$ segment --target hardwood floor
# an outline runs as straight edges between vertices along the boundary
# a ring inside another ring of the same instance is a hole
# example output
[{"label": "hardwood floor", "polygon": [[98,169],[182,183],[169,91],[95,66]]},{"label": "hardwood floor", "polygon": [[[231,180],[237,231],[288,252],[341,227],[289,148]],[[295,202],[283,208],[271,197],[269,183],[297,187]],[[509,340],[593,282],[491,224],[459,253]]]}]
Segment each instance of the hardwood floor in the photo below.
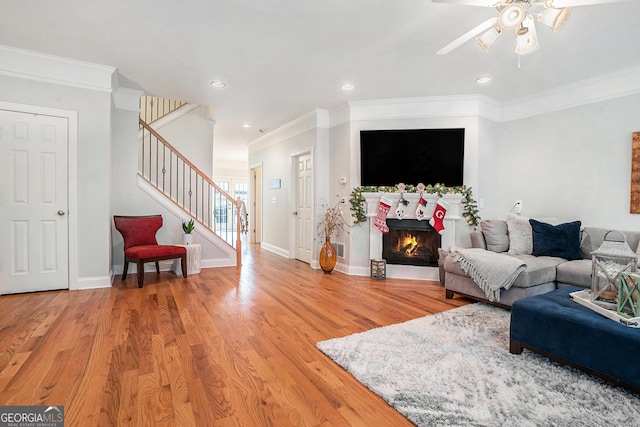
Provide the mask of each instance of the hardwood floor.
[{"label": "hardwood floor", "polygon": [[64,405],[66,426],[410,426],[410,422],[316,349],[316,342],[427,315],[471,302],[463,299],[445,300],[443,288],[436,282],[387,279],[380,281],[333,272],[329,276],[298,261],[286,259],[247,244],[243,268],[202,269],[202,273],[184,279],[168,272],[146,274],[144,288],[138,289],[134,274],[124,282],[117,278],[110,289],[47,292],[0,297],[0,405]]}]

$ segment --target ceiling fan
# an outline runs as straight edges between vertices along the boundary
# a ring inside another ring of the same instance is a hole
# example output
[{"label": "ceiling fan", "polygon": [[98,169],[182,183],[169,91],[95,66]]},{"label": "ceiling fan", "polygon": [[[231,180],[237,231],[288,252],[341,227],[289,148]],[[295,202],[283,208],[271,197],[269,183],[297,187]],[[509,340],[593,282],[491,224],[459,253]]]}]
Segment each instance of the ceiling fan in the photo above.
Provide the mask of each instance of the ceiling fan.
[{"label": "ceiling fan", "polygon": [[621,2],[630,0],[432,0],[432,2],[475,6],[494,7],[498,10],[499,15],[485,21],[437,51],[437,55],[444,55],[455,49],[474,37],[482,48],[487,52],[504,31],[514,30],[516,37],[515,54],[522,55],[532,53],[538,49],[538,43],[534,19],[534,15],[539,22],[550,27],[555,32],[560,31],[569,18],[572,7]]}]

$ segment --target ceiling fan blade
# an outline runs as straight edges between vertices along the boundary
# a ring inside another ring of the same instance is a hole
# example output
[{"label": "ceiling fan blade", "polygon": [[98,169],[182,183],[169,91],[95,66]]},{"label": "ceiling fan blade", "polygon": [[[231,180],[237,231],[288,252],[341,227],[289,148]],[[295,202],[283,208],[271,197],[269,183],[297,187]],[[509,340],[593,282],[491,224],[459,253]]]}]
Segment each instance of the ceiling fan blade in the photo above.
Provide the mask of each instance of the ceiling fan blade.
[{"label": "ceiling fan blade", "polygon": [[498,18],[494,17],[487,20],[453,41],[435,53],[438,55],[444,55],[455,49],[484,31],[488,30],[493,27],[497,24]]},{"label": "ceiling fan blade", "polygon": [[474,6],[493,7],[500,3],[500,0],[432,0],[433,3],[445,3],[452,4],[467,5]]},{"label": "ceiling fan blade", "polygon": [[631,0],[552,0],[552,6],[556,8],[571,7],[585,6],[592,5],[604,4],[615,3],[630,1]]}]

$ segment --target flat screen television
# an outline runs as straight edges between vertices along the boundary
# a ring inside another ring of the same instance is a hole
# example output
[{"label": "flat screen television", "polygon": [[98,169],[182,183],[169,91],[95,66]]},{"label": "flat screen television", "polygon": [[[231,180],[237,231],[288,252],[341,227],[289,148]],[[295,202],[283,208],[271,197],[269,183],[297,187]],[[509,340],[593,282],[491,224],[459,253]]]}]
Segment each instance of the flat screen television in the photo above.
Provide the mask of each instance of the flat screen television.
[{"label": "flat screen television", "polygon": [[448,186],[463,186],[464,152],[464,128],[449,129],[374,130],[364,130],[360,132],[361,186],[392,186],[402,182],[408,185],[416,185],[421,182],[426,185],[439,183]]}]

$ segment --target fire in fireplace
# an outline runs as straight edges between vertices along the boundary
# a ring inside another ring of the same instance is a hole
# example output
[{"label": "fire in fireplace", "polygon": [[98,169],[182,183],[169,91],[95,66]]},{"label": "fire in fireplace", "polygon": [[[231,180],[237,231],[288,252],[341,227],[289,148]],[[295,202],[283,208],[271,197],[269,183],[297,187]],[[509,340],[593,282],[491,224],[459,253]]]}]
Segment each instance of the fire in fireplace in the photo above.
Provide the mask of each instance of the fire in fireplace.
[{"label": "fire in fireplace", "polygon": [[421,266],[437,266],[438,249],[441,247],[441,237],[427,221],[420,221],[413,219],[395,220],[397,219],[387,219],[387,224],[389,228],[389,232],[383,236],[382,247],[382,258],[386,259],[387,264],[391,264]]}]

